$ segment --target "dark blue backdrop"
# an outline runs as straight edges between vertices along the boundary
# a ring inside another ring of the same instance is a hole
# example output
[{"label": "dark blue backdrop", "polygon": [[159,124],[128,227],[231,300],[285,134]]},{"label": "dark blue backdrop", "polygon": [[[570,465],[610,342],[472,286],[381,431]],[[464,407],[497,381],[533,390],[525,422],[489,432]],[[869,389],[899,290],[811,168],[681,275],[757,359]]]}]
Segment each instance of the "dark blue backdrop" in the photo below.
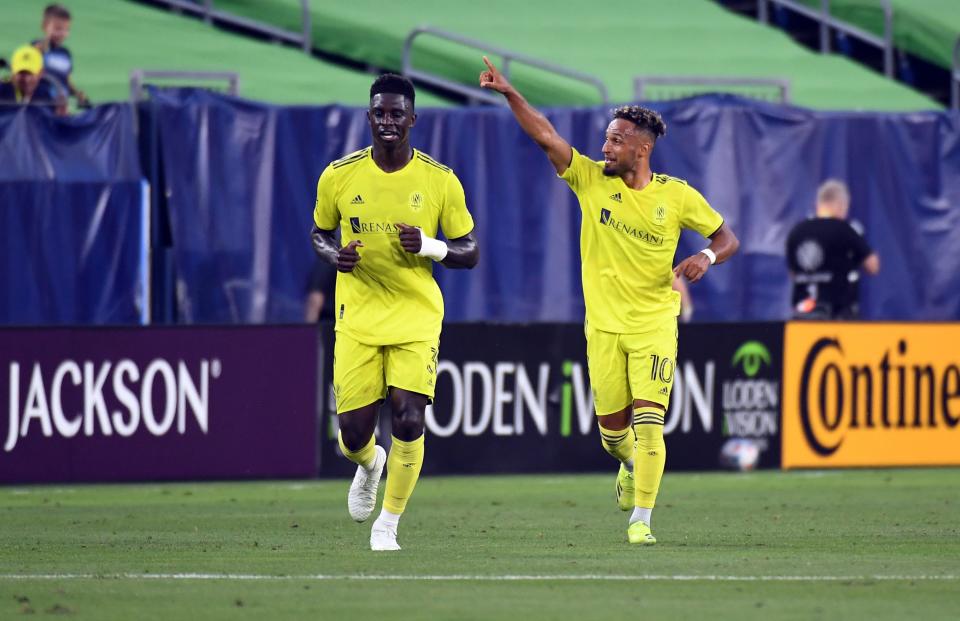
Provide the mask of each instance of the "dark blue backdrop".
[{"label": "dark blue backdrop", "polygon": [[[869,318],[948,319],[960,317],[960,117],[937,112],[894,114],[817,112],[715,95],[657,105],[668,125],[667,137],[659,142],[653,158],[654,169],[687,179],[724,215],[742,240],[740,255],[691,288],[700,320],[779,319],[788,315],[788,278],[783,257],[788,228],[811,212],[818,183],[831,176],[848,181],[853,197],[851,215],[865,224],[867,238],[881,254],[883,271],[864,285],[864,313]],[[270,321],[299,319],[312,254],[307,240],[317,176],[329,161],[369,143],[363,110],[339,107],[301,108],[256,104],[198,90],[155,92],[178,273],[186,293],[181,309],[184,320]],[[505,108],[421,110],[413,136],[414,145],[454,168],[464,185],[481,242],[482,262],[473,272],[435,270],[446,296],[447,320],[579,321],[582,317],[578,240],[579,214],[574,197]],[[546,112],[561,134],[583,152],[598,158],[609,111],[601,109],[559,109]],[[694,234],[685,234],[678,255],[696,252],[705,242]]]},{"label": "dark blue backdrop", "polygon": [[[866,317],[897,319],[960,319],[960,115],[937,112],[894,114],[818,112],[717,96],[659,104],[669,129],[655,150],[653,169],[689,180],[723,213],[742,241],[740,254],[692,288],[698,320],[775,319],[788,315],[788,279],[783,257],[786,232],[812,210],[817,184],[829,176],[848,181],[853,197],[851,215],[865,224],[867,238],[881,254],[882,274],[865,282],[863,307]],[[155,185],[154,258],[168,256],[167,277],[155,278],[154,292],[170,302],[171,318],[186,322],[279,322],[300,320],[313,255],[308,239],[317,177],[328,162],[370,142],[363,110],[340,107],[278,107],[191,89],[154,90],[151,102],[140,105],[140,145],[148,176]],[[583,312],[579,274],[579,214],[574,197],[505,108],[422,110],[414,132],[414,145],[454,168],[464,185],[483,251],[480,266],[471,272],[435,270],[445,294],[448,321],[581,321]],[[39,114],[0,115],[0,211],[11,246],[35,262],[53,252],[35,240],[21,247],[28,231],[49,231],[58,252],[89,239],[113,239],[122,251],[75,255],[94,267],[85,274],[127,274],[132,271],[131,222],[107,237],[103,227],[126,213],[110,204],[75,221],[51,214],[77,213],[72,206],[97,202],[75,186],[59,194],[16,186],[35,173],[22,172],[22,142],[26,135],[43,147],[28,151],[46,183],[67,183],[93,162],[102,162],[100,174],[117,188],[140,174],[127,105],[107,106],[70,121]],[[580,151],[598,158],[609,111],[600,109],[559,109],[546,112],[561,133]],[[106,313],[117,306],[98,293],[86,302],[49,285],[40,295],[53,296],[47,307],[80,305],[73,315],[56,315],[65,321],[102,322],[132,321],[133,313]],[[29,321],[25,303],[13,294],[37,285],[10,258],[0,269],[5,300],[0,321]],[[119,287],[127,311],[133,311],[134,281],[115,279],[76,288]],[[694,253],[706,242],[685,233],[678,255]],[[104,133],[77,128],[113,128],[109,142]],[[46,165],[52,153],[64,167]],[[48,257],[44,269],[61,269]]]},{"label": "dark blue backdrop", "polygon": [[56,118],[45,108],[0,108],[0,227],[5,235],[0,254],[0,324],[49,324],[138,323],[144,301],[140,267],[142,259],[141,175],[133,124],[133,110],[129,105],[102,106],[78,117]]}]

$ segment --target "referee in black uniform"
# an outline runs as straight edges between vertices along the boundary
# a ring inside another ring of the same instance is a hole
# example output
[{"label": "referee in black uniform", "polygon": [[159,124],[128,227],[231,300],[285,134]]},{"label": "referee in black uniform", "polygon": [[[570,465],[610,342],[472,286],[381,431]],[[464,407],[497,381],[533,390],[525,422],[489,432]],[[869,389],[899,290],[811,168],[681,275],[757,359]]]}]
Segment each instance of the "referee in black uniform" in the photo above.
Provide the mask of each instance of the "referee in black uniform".
[{"label": "referee in black uniform", "polygon": [[847,221],[850,197],[847,187],[841,180],[829,179],[818,188],[816,215],[794,226],[788,236],[786,248],[787,261],[793,282],[792,293],[793,318],[798,319],[856,319],[859,315],[859,278],[861,269],[871,275],[878,274],[880,267],[879,257],[872,249],[856,226]]}]

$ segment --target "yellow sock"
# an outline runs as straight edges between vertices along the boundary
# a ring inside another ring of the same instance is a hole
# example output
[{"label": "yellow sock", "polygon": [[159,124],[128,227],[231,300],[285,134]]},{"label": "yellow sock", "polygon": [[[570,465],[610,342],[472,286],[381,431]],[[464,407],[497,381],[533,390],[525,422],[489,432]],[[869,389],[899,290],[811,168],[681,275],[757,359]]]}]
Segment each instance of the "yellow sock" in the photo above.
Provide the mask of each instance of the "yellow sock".
[{"label": "yellow sock", "polygon": [[350,451],[344,443],[342,438],[342,434],[338,433],[338,439],[339,445],[344,456],[351,461],[365,468],[370,468],[373,464],[376,458],[375,447],[375,438],[372,434],[368,443],[362,448],[357,451]]},{"label": "yellow sock", "polygon": [[609,454],[621,462],[627,464],[632,463],[634,452],[634,446],[636,438],[633,428],[629,426],[622,430],[611,430],[600,426],[599,428],[602,445]]},{"label": "yellow sock", "polygon": [[383,505],[385,510],[398,515],[402,514],[417,482],[423,462],[424,454],[424,435],[414,440],[406,443],[393,437],[387,461],[387,470],[388,474]]},{"label": "yellow sock", "polygon": [[635,502],[636,507],[653,509],[664,469],[666,452],[663,434],[664,412],[656,408],[642,407],[633,410],[633,424],[637,440],[634,458]]}]

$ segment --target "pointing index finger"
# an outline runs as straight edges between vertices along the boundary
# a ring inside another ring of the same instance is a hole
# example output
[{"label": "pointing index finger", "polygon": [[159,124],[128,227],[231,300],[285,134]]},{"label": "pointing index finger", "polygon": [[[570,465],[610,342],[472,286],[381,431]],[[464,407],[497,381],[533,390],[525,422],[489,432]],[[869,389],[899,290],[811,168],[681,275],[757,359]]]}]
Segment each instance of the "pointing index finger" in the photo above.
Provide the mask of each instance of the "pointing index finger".
[{"label": "pointing index finger", "polygon": [[483,58],[482,56],[483,61],[490,71],[497,75],[498,71],[488,58],[488,57],[484,55]]}]

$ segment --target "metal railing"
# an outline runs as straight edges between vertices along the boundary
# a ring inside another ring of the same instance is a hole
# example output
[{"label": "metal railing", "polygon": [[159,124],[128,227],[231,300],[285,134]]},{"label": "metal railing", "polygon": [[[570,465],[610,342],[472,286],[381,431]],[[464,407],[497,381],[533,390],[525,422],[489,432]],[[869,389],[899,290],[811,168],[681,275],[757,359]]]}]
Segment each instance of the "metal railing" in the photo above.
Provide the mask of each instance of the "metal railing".
[{"label": "metal railing", "polygon": [[188,0],[153,0],[176,11],[201,16],[205,22],[209,24],[220,23],[243,28],[266,36],[276,41],[280,41],[297,45],[306,53],[312,53],[312,17],[310,9],[310,0],[300,0],[301,8],[301,32],[290,31],[253,19],[244,17],[231,13],[214,9],[214,0],[204,0],[200,2]]},{"label": "metal railing", "polygon": [[[18,101],[0,101],[0,107],[16,107],[24,105],[52,108],[56,109],[61,108],[66,112],[70,95],[68,90],[60,79],[51,74],[41,75],[36,88],[42,93],[42,86],[48,86],[51,90],[52,99],[43,99],[41,94],[35,102],[31,96],[31,100],[25,103]],[[0,58],[0,69],[8,70],[9,66],[5,59]]]},{"label": "metal railing", "polygon": [[512,65],[518,63],[532,67],[586,84],[596,89],[603,104],[608,106],[609,98],[606,86],[602,81],[591,75],[573,70],[538,59],[453,33],[428,26],[423,26],[412,30],[405,39],[402,60],[402,73],[412,79],[448,90],[463,96],[471,103],[480,102],[505,105],[505,100],[501,95],[460,83],[426,71],[415,69],[412,62],[413,42],[420,36],[426,34],[501,57],[502,61],[500,69],[504,76],[509,78]]},{"label": "metal railing", "polygon": [[130,100],[135,103],[144,99],[146,82],[151,79],[170,80],[181,82],[226,82],[228,95],[239,96],[240,81],[239,74],[235,72],[178,71],[149,70],[135,69],[130,72]]},{"label": "metal railing", "polygon": [[[646,101],[648,86],[684,86],[693,87],[693,92],[703,92],[703,87],[712,92],[719,90],[713,87],[754,88],[760,88],[773,89],[777,94],[777,102],[785,104],[791,103],[791,83],[788,79],[776,78],[738,78],[695,76],[636,76],[634,80],[634,96],[637,101]],[[721,89],[725,92],[731,92],[732,88]],[[732,91],[738,94],[745,94],[736,91]]]},{"label": "metal railing", "polygon": [[832,49],[832,31],[840,31],[881,49],[883,53],[883,64],[885,76],[894,77],[893,13],[893,9],[890,0],[880,0],[884,24],[882,37],[875,35],[832,16],[830,12],[830,0],[820,0],[820,9],[812,8],[796,0],[758,0],[758,20],[765,24],[769,24],[769,4],[779,5],[818,22],[820,49],[821,53],[830,53]]},{"label": "metal railing", "polygon": [[40,100],[23,102],[17,101],[0,100],[0,108],[12,108],[30,106],[40,108],[47,108],[56,110],[62,106],[66,107],[66,104],[52,100]]}]

